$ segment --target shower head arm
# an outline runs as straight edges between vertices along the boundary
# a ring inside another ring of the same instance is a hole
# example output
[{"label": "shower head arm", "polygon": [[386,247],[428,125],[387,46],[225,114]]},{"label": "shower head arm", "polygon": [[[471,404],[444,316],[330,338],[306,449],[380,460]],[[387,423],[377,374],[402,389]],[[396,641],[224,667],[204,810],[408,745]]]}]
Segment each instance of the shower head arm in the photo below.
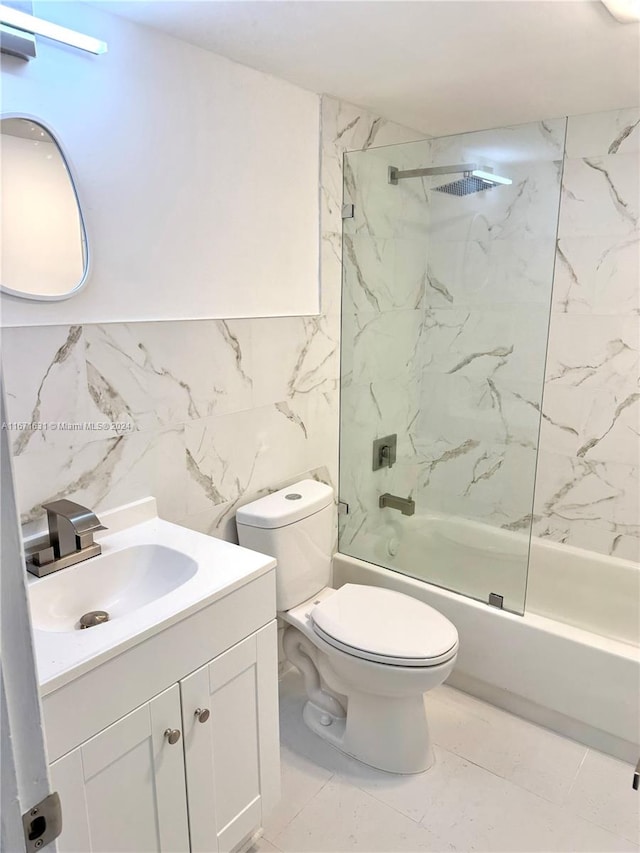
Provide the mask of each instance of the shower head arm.
[{"label": "shower head arm", "polygon": [[390,166],[388,170],[388,180],[390,184],[397,184],[399,180],[407,178],[466,173],[481,169],[486,172],[492,172],[492,168],[471,163],[461,164],[405,170],[400,170],[396,167]]}]

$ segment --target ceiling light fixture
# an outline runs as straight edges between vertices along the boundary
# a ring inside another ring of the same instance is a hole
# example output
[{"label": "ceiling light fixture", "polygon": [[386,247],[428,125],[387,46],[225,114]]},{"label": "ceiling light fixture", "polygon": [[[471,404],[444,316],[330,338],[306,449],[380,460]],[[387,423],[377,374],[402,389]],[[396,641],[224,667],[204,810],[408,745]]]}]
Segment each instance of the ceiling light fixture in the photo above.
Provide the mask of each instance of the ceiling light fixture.
[{"label": "ceiling light fixture", "polygon": [[621,23],[633,23],[640,22],[640,0],[601,0],[612,16]]},{"label": "ceiling light fixture", "polygon": [[97,39],[12,8],[0,3],[0,25],[20,31],[32,36],[40,36],[98,55],[108,52],[106,42]]}]

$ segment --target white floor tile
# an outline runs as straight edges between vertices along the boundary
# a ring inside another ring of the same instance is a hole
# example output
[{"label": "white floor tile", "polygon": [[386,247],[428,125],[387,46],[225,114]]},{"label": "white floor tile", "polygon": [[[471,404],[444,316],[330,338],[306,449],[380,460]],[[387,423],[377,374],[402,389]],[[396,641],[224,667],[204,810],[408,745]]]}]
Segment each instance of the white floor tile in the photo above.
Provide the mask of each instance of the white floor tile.
[{"label": "white floor tile", "polygon": [[339,752],[306,728],[301,715],[305,697],[302,680],[296,671],[287,674],[280,684],[283,779],[283,803],[267,822],[267,841],[285,853],[342,853],[349,851],[397,853],[437,850],[550,853],[639,851],[636,841],[637,811],[634,818],[630,768],[447,686],[433,692],[429,706],[437,763],[424,774],[403,777],[377,771]]},{"label": "white floor tile", "polygon": [[251,847],[247,853],[280,853],[279,849],[274,845],[264,838],[261,838],[256,844]]},{"label": "white floor tile", "polygon": [[626,840],[581,819],[567,810],[539,797],[500,777],[457,756],[451,756],[446,768],[430,791],[426,813],[421,824],[460,851],[507,851],[511,853],[530,851],[534,853],[557,851],[593,851],[597,853],[638,849]]},{"label": "white floor tile", "polygon": [[276,845],[286,853],[346,853],[351,850],[366,853],[415,853],[419,851],[439,851],[452,849],[426,829],[360,790],[339,779],[331,780],[275,840]]},{"label": "white floor tile", "polygon": [[632,766],[590,749],[567,800],[567,807],[582,817],[624,837],[640,845],[640,793],[632,789],[633,770]]},{"label": "white floor tile", "polygon": [[264,823],[264,831],[267,839],[273,840],[323,787],[333,774],[315,763],[283,746],[281,750],[281,779],[282,795],[279,804],[267,817]]},{"label": "white floor tile", "polygon": [[433,742],[553,802],[560,803],[565,800],[587,753],[586,747],[457,690],[445,686],[427,695],[428,716]]}]

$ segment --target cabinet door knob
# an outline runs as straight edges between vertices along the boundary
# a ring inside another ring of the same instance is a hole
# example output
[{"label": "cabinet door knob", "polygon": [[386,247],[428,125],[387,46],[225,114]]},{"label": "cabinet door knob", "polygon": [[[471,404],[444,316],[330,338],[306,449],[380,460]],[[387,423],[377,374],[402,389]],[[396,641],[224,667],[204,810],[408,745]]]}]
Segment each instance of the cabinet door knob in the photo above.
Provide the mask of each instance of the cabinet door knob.
[{"label": "cabinet door knob", "polygon": [[197,708],[194,713],[194,715],[200,723],[204,723],[208,720],[210,715],[210,710],[206,709]]},{"label": "cabinet door knob", "polygon": [[180,738],[181,734],[180,730],[176,729],[167,728],[164,733],[164,735],[170,744],[173,745],[177,743]]}]

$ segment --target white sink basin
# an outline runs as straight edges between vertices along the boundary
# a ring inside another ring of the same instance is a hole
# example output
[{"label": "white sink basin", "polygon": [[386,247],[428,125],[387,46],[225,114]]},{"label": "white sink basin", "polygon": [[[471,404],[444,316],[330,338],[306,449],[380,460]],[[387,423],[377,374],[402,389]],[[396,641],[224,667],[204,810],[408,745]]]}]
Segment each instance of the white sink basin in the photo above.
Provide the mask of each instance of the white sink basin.
[{"label": "white sink basin", "polygon": [[[40,688],[43,696],[196,612],[273,569],[274,559],[160,519],[152,497],[99,515],[108,530],[95,538],[102,545],[102,554],[41,578],[28,575],[28,586]],[[109,621],[79,630],[79,618],[95,610],[108,611]]]},{"label": "white sink basin", "polygon": [[[49,576],[47,584],[33,584],[30,597],[33,625],[36,630],[55,632],[78,631],[80,617],[90,611],[107,611],[110,621],[127,615],[173,591],[194,576],[198,567],[194,559],[174,549],[159,544],[140,544],[95,557]],[[90,630],[101,630],[105,625],[96,625]]]}]

